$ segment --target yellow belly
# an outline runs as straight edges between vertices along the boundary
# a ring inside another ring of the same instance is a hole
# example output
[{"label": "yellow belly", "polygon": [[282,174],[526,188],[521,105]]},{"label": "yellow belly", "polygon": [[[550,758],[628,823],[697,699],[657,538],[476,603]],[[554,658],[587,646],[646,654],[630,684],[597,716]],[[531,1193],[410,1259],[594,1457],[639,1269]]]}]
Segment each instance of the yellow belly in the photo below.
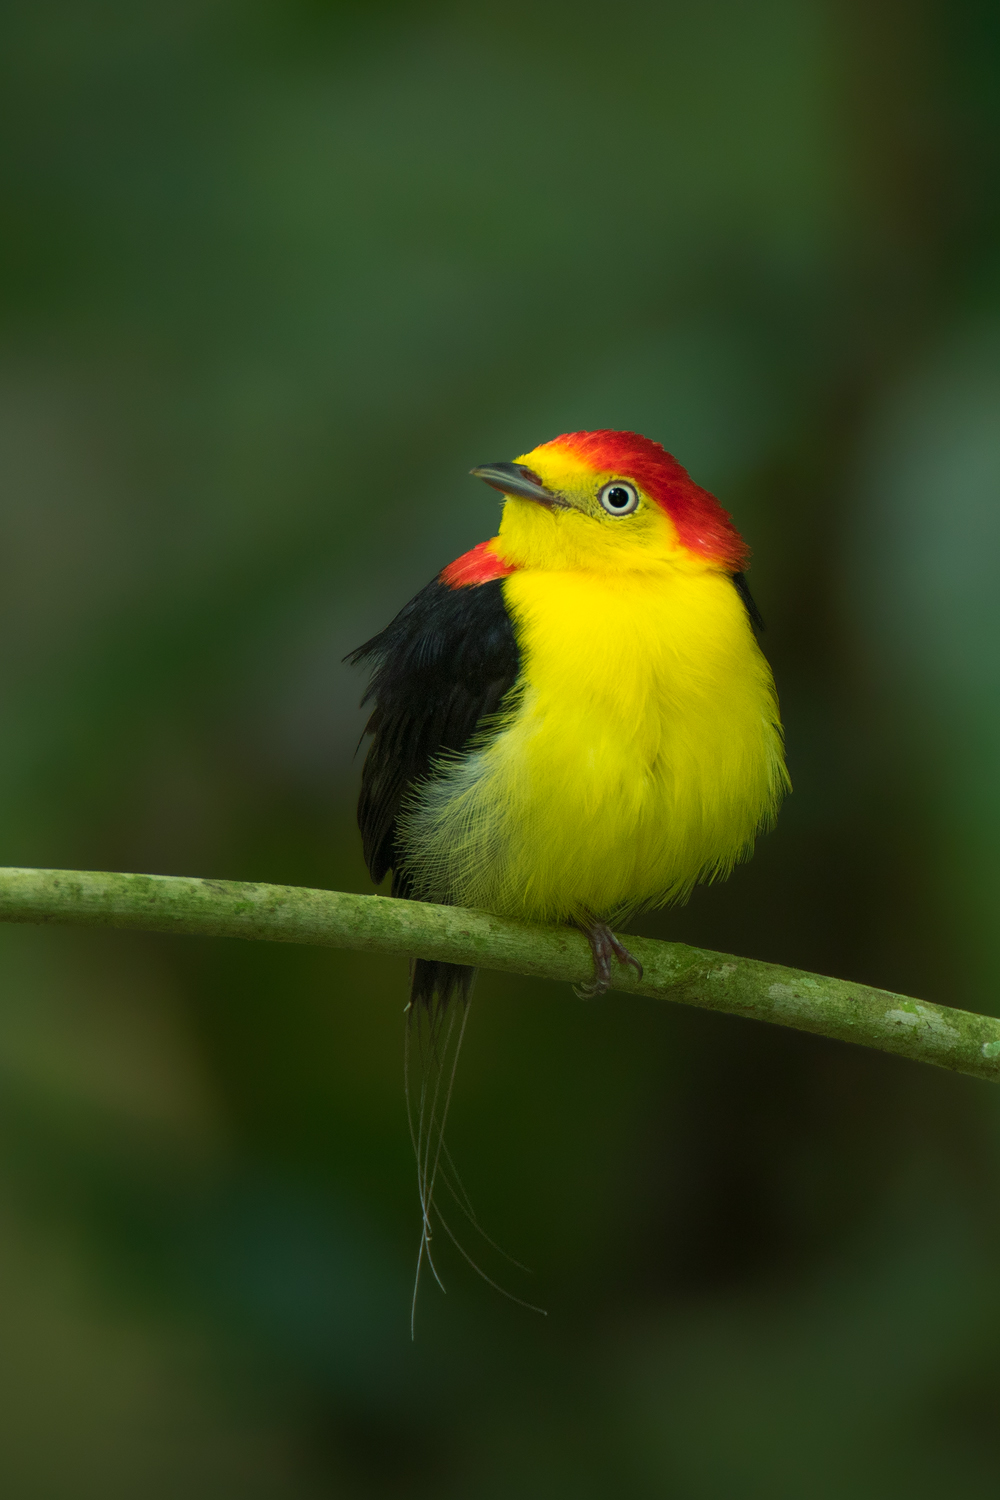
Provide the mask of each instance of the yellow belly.
[{"label": "yellow belly", "polygon": [[406,861],[421,896],[538,920],[590,916],[613,917],[686,897],[697,881],[726,875],[751,850],[755,834],[771,822],[787,785],[774,684],[730,577],[715,571],[663,568],[639,573],[547,572],[524,569],[503,584],[522,654],[522,687],[505,712],[498,735],[462,759],[445,765],[415,797],[402,825]]}]

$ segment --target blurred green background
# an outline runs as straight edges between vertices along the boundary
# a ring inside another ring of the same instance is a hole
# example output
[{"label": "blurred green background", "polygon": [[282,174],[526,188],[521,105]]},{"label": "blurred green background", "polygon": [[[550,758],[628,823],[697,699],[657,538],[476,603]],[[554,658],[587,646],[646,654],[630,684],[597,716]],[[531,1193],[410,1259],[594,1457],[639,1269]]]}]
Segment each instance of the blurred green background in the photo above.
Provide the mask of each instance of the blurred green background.
[{"label": "blurred green background", "polygon": [[[661,440],[725,503],[756,551],[753,576],[784,707],[795,794],[752,864],[644,929],[997,1013],[996,938],[1000,889],[1000,12],[986,0],[727,0],[336,4],[315,0],[8,0],[0,15],[0,797],[1,863],[211,875],[370,890],[354,830],[360,679],[340,663],[444,563],[495,529],[498,499],[466,472],[573,427],[630,426]],[[110,933],[0,928],[0,1490],[13,1499],[626,1496],[696,1500],[995,1496],[1000,1445],[1000,1093],[987,1085],[776,1029],[639,1000],[576,1001],[568,989],[486,975],[476,993],[449,1138],[482,1221],[534,1274],[484,1262],[513,1291],[549,1308],[544,1320],[500,1298],[445,1250],[449,1296],[425,1287],[413,1346],[407,1320],[419,1217],[401,1087],[405,964],[330,952]]]}]

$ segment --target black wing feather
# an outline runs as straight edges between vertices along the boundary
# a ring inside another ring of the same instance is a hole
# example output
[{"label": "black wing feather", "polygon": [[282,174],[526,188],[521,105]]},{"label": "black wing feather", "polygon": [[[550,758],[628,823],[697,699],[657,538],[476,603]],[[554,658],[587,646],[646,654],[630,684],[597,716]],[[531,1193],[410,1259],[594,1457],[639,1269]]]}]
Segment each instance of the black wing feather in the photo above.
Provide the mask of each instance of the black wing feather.
[{"label": "black wing feather", "polygon": [[372,662],[373,670],[363,702],[375,705],[365,730],[373,737],[364,765],[358,815],[366,862],[376,884],[393,869],[393,895],[409,895],[405,875],[398,870],[397,821],[402,801],[411,787],[428,776],[436,756],[462,751],[485,719],[496,712],[518,677],[520,662],[515,635],[504,603],[501,580],[453,589],[436,579],[410,601],[387,628],[348,657],[352,663]]},{"label": "black wing feather", "polygon": [[758,631],[762,631],[765,627],[764,619],[752,595],[744,573],[738,572],[732,576],[734,585],[742,601],[753,626]]},{"label": "black wing feather", "polygon": [[[350,655],[351,663],[372,663],[372,673],[363,702],[374,705],[365,731],[373,736],[363,768],[358,814],[365,858],[373,881],[378,884],[391,869],[393,896],[412,896],[406,872],[400,869],[397,824],[402,803],[413,785],[427,778],[438,755],[461,752],[514,686],[520,671],[519,651],[499,580],[454,589],[436,579],[415,596],[382,632]],[[455,992],[467,997],[475,971],[464,966],[420,960],[414,962],[411,1000],[431,1004],[436,996],[444,1003]]]}]

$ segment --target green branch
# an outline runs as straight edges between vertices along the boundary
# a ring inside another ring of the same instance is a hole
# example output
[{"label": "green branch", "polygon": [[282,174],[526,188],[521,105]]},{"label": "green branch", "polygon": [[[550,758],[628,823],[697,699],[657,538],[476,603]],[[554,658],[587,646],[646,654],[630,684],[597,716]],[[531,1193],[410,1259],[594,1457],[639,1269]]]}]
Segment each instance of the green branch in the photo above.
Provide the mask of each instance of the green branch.
[{"label": "green branch", "polygon": [[[0,920],[25,923],[54,923],[307,944],[458,962],[496,970],[575,983],[586,981],[592,972],[588,943],[574,928],[528,926],[477,911],[398,900],[295,887],[149,875],[0,868]],[[1000,1081],[1000,1020],[908,998],[859,984],[667,942],[629,937],[630,946],[645,968],[641,983],[630,970],[617,969],[613,988],[765,1021],[860,1044],[985,1079]]]}]

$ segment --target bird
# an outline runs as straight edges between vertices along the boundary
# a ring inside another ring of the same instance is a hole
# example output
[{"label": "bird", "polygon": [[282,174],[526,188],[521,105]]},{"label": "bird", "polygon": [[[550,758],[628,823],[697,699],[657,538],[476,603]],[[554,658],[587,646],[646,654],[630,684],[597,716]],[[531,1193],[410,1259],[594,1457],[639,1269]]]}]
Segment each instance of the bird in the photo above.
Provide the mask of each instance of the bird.
[{"label": "bird", "polygon": [[[451,562],[348,660],[371,668],[363,705],[371,704],[358,816],[367,866],[376,885],[392,872],[392,896],[479,908],[508,918],[577,926],[589,940],[595,973],[581,993],[599,995],[612,984],[615,963],[642,970],[614,928],[637,912],[685,901],[697,883],[725,878],[773,823],[789,784],[774,678],[757,639],[763,623],[745,578],[749,551],[728,513],[658,442],[633,432],[604,429],[561,434],[511,461],[484,464],[470,471],[505,497],[498,533]],[[412,965],[410,1004],[432,1009],[469,996],[475,971],[465,966],[418,958]]]},{"label": "bird", "polygon": [[[612,985],[616,963],[643,975],[641,965],[614,929],[632,914],[685,900],[697,883],[726,877],[774,820],[789,784],[775,684],[757,637],[763,623],[744,576],[749,553],[729,514],[659,443],[633,432],[605,429],[561,434],[515,459],[478,466],[470,471],[504,496],[499,532],[448,564],[382,630],[347,659],[370,670],[362,706],[371,704],[358,813],[365,860],[376,886],[391,872],[391,896],[470,907],[525,921],[574,924],[589,940],[594,976],[576,992],[585,997],[603,994]],[[419,957],[412,962],[404,1061],[406,1100],[422,1215],[411,1315],[411,1336],[424,1261],[445,1290],[431,1247],[435,1218],[479,1275],[511,1297],[472,1260],[440,1210],[434,1191],[442,1180],[475,1230],[482,1231],[444,1141],[445,1129],[475,969]],[[411,1084],[411,1030],[416,1022],[419,1088]]]}]

